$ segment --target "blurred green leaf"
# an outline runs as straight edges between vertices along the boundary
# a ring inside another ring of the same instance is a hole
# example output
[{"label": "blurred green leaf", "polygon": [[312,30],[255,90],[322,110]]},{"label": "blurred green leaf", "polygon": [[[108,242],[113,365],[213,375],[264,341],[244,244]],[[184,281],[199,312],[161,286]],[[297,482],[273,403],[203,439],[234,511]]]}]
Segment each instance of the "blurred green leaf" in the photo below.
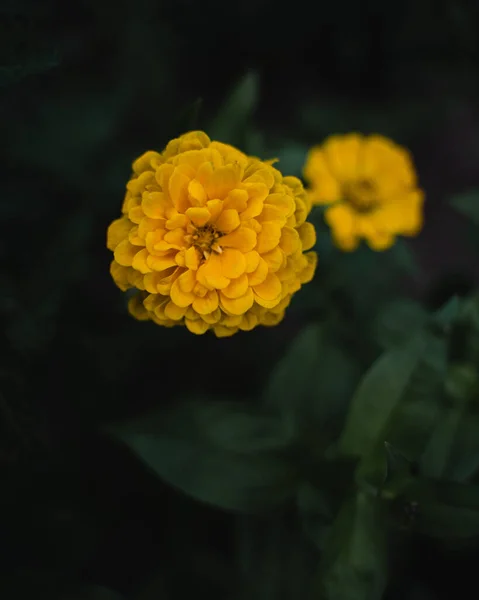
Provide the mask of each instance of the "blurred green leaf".
[{"label": "blurred green leaf", "polygon": [[127,444],[154,472],[168,483],[198,500],[228,510],[246,512],[259,511],[281,505],[295,494],[298,473],[287,455],[288,443],[283,437],[278,421],[261,413],[255,415],[249,407],[236,402],[220,403],[198,400],[197,404],[177,405],[167,413],[156,413],[137,421],[107,428],[110,433]]},{"label": "blurred green leaf", "polygon": [[237,552],[238,564],[243,584],[239,599],[244,600],[310,600],[312,578],[317,560],[316,550],[300,533],[297,528],[289,524],[281,515],[277,517],[259,520],[249,517],[241,517],[238,522],[237,531],[238,548]]},{"label": "blurred green leaf", "polygon": [[479,189],[473,189],[466,192],[453,196],[450,203],[456,210],[473,221],[474,223],[479,225]]},{"label": "blurred green leaf", "polygon": [[318,597],[327,600],[381,600],[387,583],[387,562],[384,525],[381,521],[377,499],[358,491],[354,497],[344,503],[330,531],[322,560],[322,567],[320,571]]},{"label": "blurred green leaf", "polygon": [[385,349],[389,349],[399,345],[407,341],[411,334],[421,328],[427,320],[428,313],[419,303],[409,299],[404,298],[399,300],[394,300],[383,307],[380,312],[374,325],[375,335],[380,345]]},{"label": "blurred green leaf", "polygon": [[458,483],[437,481],[426,478],[417,478],[405,489],[403,494],[396,500],[396,506],[405,507],[413,503],[415,507],[415,514],[412,523],[414,530],[429,536],[441,539],[454,539],[479,537],[479,487]]},{"label": "blurred green leaf", "polygon": [[215,118],[211,121],[207,129],[209,136],[213,139],[227,143],[238,145],[240,142],[250,121],[259,99],[259,77],[258,73],[251,71],[242,77],[231,94],[217,114]]},{"label": "blurred green leaf", "polygon": [[[422,333],[418,333],[405,343],[398,347],[384,353],[372,366],[364,376],[358,387],[351,403],[345,426],[339,442],[339,447],[342,453],[363,456],[369,452],[374,446],[405,391],[417,366],[427,347],[427,338]],[[389,439],[383,438],[383,442]]]},{"label": "blurred green leaf", "polygon": [[358,366],[325,328],[319,325],[309,325],[300,332],[289,348],[288,352],[279,362],[272,373],[263,395],[264,406],[274,407],[281,415],[286,433],[291,438],[298,436],[304,441],[311,440],[317,447],[326,445],[338,433],[349,398],[360,375]]}]

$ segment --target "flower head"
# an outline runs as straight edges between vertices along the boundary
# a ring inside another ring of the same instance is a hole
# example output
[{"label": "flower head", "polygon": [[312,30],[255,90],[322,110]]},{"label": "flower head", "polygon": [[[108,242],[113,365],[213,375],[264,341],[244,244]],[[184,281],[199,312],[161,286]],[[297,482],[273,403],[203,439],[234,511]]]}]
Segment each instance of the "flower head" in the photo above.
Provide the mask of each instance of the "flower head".
[{"label": "flower head", "polygon": [[184,325],[193,333],[202,334],[211,328],[218,337],[230,336],[240,330],[250,330],[259,325],[275,325],[281,320],[293,294],[313,277],[317,258],[314,252],[302,253],[315,245],[315,229],[306,219],[311,205],[299,179],[282,175],[271,163],[247,156],[232,146],[213,141],[203,132],[190,132],[170,142],[162,153],[148,151],[133,163],[133,175],[128,183],[121,216],[108,228],[107,247],[115,253],[110,272],[119,289],[135,288],[139,292],[130,299],[129,308],[134,317],[166,326]]},{"label": "flower head", "polygon": [[394,243],[396,235],[415,236],[422,228],[422,211],[424,194],[417,186],[415,171],[409,153],[405,149],[386,138],[378,135],[364,136],[357,134],[331,136],[322,146],[313,147],[308,154],[304,169],[304,176],[310,186],[308,193],[313,204],[331,205],[325,212],[325,220],[331,228],[335,244],[343,250],[350,251],[356,248],[361,238],[365,238],[371,248],[378,251],[386,249]]}]

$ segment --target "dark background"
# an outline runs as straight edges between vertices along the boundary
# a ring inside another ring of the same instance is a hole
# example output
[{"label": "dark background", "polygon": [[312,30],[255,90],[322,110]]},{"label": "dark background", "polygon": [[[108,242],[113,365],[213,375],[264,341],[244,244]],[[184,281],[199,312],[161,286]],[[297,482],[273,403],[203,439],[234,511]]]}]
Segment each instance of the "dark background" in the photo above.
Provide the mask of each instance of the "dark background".
[{"label": "dark background", "polygon": [[[195,392],[254,398],[306,315],[302,308],[292,309],[283,324],[222,340],[136,322],[127,315],[124,297],[109,278],[110,253],[105,248],[106,227],[118,215],[132,160],[148,148],[161,150],[170,139],[192,128],[206,129],[245,73],[255,73],[258,97],[246,128],[237,139],[222,139],[263,157],[278,156],[284,173],[300,175],[306,149],[331,134],[358,130],[385,134],[411,149],[427,199],[424,231],[407,245],[422,268],[421,276],[407,282],[405,292],[435,309],[455,293],[466,293],[479,281],[479,269],[471,249],[466,221],[447,206],[451,195],[479,186],[479,5],[475,2],[408,0],[399,3],[338,1],[311,4],[305,0],[282,4],[272,0],[232,3],[215,0],[140,0],[128,3],[1,0],[0,11],[1,204],[0,273],[1,362],[0,367],[0,592],[1,598],[111,598],[92,586],[105,586],[128,598],[187,598],[193,594],[224,599],[219,583],[233,582],[234,518],[182,497],[159,482],[124,449],[98,433],[103,425]],[[437,566],[434,547],[421,548],[420,579],[446,599],[458,589],[447,577],[462,563],[461,579],[467,576],[469,566],[459,557],[448,557],[445,571]]]}]

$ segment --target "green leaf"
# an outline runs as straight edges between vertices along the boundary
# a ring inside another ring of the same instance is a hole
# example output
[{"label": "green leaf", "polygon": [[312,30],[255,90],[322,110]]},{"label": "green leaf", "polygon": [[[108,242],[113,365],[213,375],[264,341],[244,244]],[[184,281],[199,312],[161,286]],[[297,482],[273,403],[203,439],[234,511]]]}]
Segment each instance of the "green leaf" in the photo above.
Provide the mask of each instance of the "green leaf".
[{"label": "green leaf", "polygon": [[443,339],[425,332],[422,335],[425,345],[401,393],[400,398],[383,427],[378,433],[376,440],[370,452],[364,456],[359,465],[356,476],[358,482],[375,486],[379,484],[382,478],[383,464],[384,442],[388,442],[412,461],[417,461],[424,452],[436,424],[443,413],[444,405],[443,385],[446,372],[446,345]]},{"label": "green leaf", "polygon": [[415,515],[412,525],[415,531],[435,538],[452,540],[479,537],[479,487],[457,483],[442,482],[424,478],[417,478],[408,487],[396,503],[396,507],[404,507],[411,503],[415,504]]},{"label": "green leaf", "polygon": [[291,345],[287,353],[279,362],[273,372],[263,394],[264,406],[272,407],[281,414],[286,435],[291,438],[298,436],[305,441],[312,440],[316,446],[326,445],[338,433],[349,398],[359,377],[359,367],[324,327],[317,325],[310,325],[301,331]]},{"label": "green leaf", "polygon": [[[345,426],[339,442],[339,448],[342,453],[360,456],[367,454],[374,446],[405,391],[417,366],[427,347],[427,339],[424,334],[420,333],[415,335],[404,344],[385,353],[373,364],[361,381],[352,400]],[[389,438],[383,438],[383,442]]]},{"label": "green leaf", "polygon": [[473,221],[474,223],[479,225],[479,189],[470,189],[472,190],[453,196],[450,203],[456,210]]},{"label": "green leaf", "polygon": [[384,525],[381,521],[378,500],[359,491],[354,497],[345,502],[338,515],[329,534],[327,543],[322,559],[323,566],[320,572],[318,597],[324,600],[381,600],[387,583],[387,564]]},{"label": "green leaf", "polygon": [[176,488],[198,500],[228,510],[246,512],[259,511],[281,505],[294,495],[297,484],[297,470],[288,457],[288,442],[282,435],[279,421],[273,416],[268,416],[259,409],[257,415],[250,406],[235,402],[199,401],[176,406],[167,413],[157,413],[135,422],[109,427],[110,433],[127,444],[157,475]]},{"label": "green leaf", "polygon": [[406,342],[413,332],[415,332],[423,326],[427,319],[428,315],[427,311],[417,302],[407,299],[401,299],[399,300],[394,300],[387,304],[381,309],[374,325],[376,339],[384,349],[389,349]]},{"label": "green leaf", "polygon": [[317,561],[317,553],[313,546],[306,541],[297,528],[291,525],[282,514],[277,517],[259,520],[251,517],[242,517],[238,520],[236,537],[238,545],[237,552],[238,565],[243,585],[239,597],[246,600],[310,600],[312,580]]},{"label": "green leaf", "polygon": [[231,94],[210,124],[207,130],[211,138],[227,143],[237,144],[240,140],[250,120],[257,105],[259,97],[259,75],[255,72],[251,71],[242,77]]}]

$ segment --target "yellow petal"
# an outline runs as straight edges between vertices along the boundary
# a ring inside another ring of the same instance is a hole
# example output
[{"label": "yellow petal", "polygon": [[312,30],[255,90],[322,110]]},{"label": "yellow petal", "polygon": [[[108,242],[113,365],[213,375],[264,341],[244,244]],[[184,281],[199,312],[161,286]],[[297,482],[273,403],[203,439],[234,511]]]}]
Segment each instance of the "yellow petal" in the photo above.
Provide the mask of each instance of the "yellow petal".
[{"label": "yellow petal", "polygon": [[184,246],[184,229],[178,228],[167,232],[164,236],[163,241],[170,245],[171,247],[179,249]]},{"label": "yellow petal", "polygon": [[310,184],[309,192],[311,200],[314,204],[328,204],[340,200],[341,196],[341,189],[339,181],[333,175],[328,165],[323,151],[321,147],[313,147],[308,153],[303,173],[305,178]]},{"label": "yellow petal", "polygon": [[137,206],[133,206],[129,209],[128,213],[128,217],[132,223],[139,224],[144,217],[145,215],[143,210],[141,206],[139,205]]},{"label": "yellow petal", "polygon": [[298,232],[301,240],[302,246],[302,250],[306,251],[313,247],[316,243],[316,232],[314,226],[309,222],[305,222],[298,228]]},{"label": "yellow petal", "polygon": [[199,266],[200,262],[200,256],[199,252],[196,248],[192,246],[185,252],[185,266],[189,269],[193,270],[197,270]]},{"label": "yellow petal", "polygon": [[284,252],[287,256],[292,254],[300,248],[300,239],[298,231],[296,229],[288,227],[284,227],[281,232],[281,236],[279,246]]},{"label": "yellow petal", "polygon": [[224,209],[233,209],[240,213],[246,209],[248,200],[248,194],[245,190],[239,189],[232,189],[229,193],[224,202]]},{"label": "yellow petal", "polygon": [[183,213],[187,210],[190,205],[188,197],[188,187],[190,180],[186,175],[180,172],[177,167],[169,179],[168,186],[169,195],[174,205],[178,212]]},{"label": "yellow petal", "polygon": [[188,185],[188,192],[191,203],[194,206],[200,206],[204,204],[207,199],[207,195],[205,190],[203,186],[197,179],[192,179]]},{"label": "yellow petal", "polygon": [[248,276],[245,273],[236,279],[233,279],[230,283],[222,292],[226,297],[231,298],[236,298],[242,296],[246,293],[249,286]]},{"label": "yellow petal", "polygon": [[140,294],[137,294],[131,298],[128,303],[128,310],[131,315],[138,320],[143,321],[149,320],[149,316],[148,312],[145,308],[142,303]]},{"label": "yellow petal", "polygon": [[186,318],[185,320],[185,324],[189,331],[194,334],[201,335],[205,333],[211,326],[202,319],[193,320]]},{"label": "yellow petal", "polygon": [[246,264],[246,260],[243,253],[238,250],[230,248],[226,248],[220,256],[221,266],[221,271],[224,276],[230,279],[236,278],[240,276],[245,272]]},{"label": "yellow petal", "polygon": [[357,238],[357,234],[355,224],[355,215],[353,210],[346,204],[338,204],[329,208],[325,211],[324,218],[326,222],[332,229],[335,239],[343,238],[345,240],[349,240]]},{"label": "yellow petal", "polygon": [[327,139],[323,147],[324,154],[332,175],[342,181],[351,179],[357,177],[358,164],[363,138],[361,135],[354,133],[344,135],[334,135]]},{"label": "yellow petal", "polygon": [[281,225],[276,222],[264,222],[262,225],[262,229],[257,238],[256,250],[261,254],[268,252],[277,246],[278,246],[281,236]]},{"label": "yellow petal", "polygon": [[115,284],[123,291],[125,291],[131,287],[131,286],[128,280],[127,272],[128,268],[120,265],[114,260],[110,263],[110,273],[113,279]]},{"label": "yellow petal", "polygon": [[377,231],[369,233],[366,237],[366,241],[369,246],[372,250],[379,251],[383,251],[389,248],[394,244],[395,240],[395,236],[391,234],[383,232]]},{"label": "yellow petal", "polygon": [[188,223],[188,219],[185,214],[177,213],[167,220],[165,225],[167,229],[171,230],[181,228],[185,228]]},{"label": "yellow petal", "polygon": [[304,284],[309,282],[313,279],[317,264],[318,258],[317,254],[314,252],[310,252],[304,255],[308,262],[307,266],[302,270],[299,276],[301,284]]},{"label": "yellow petal", "polygon": [[197,280],[203,285],[209,286],[215,289],[222,289],[228,286],[231,281],[223,275],[222,270],[221,260],[219,255],[212,253],[207,260],[207,261],[200,266],[197,272]]},{"label": "yellow petal", "polygon": [[263,183],[251,183],[249,184],[243,184],[245,189],[248,193],[249,198],[247,208],[240,214],[241,220],[246,220],[259,216],[263,208],[264,202],[269,193],[269,189]]},{"label": "yellow petal", "polygon": [[132,227],[132,224],[127,217],[123,217],[113,221],[108,228],[107,235],[107,248],[113,252],[118,245],[118,244],[128,238],[129,233]]},{"label": "yellow petal", "polygon": [[173,282],[173,284],[170,291],[171,299],[178,307],[186,307],[190,306],[193,302],[195,297],[192,293],[188,293],[181,290],[178,279]]},{"label": "yellow petal", "polygon": [[146,261],[149,255],[148,249],[144,248],[133,257],[132,267],[141,273],[144,274],[148,273],[152,271],[148,266]]},{"label": "yellow petal", "polygon": [[217,309],[219,303],[218,292],[215,290],[211,290],[203,297],[196,297],[192,305],[194,310],[201,315],[206,315],[211,313]]},{"label": "yellow petal", "polygon": [[245,252],[246,267],[245,272],[247,273],[251,273],[255,271],[260,261],[260,256],[258,252],[256,251],[251,251],[246,253]]},{"label": "yellow petal", "polygon": [[[281,212],[286,218],[290,217],[295,211],[295,202],[292,196],[288,194],[282,193],[272,193],[274,194],[269,194],[267,198],[265,199],[264,206],[274,208]],[[269,220],[264,218],[263,220]]]},{"label": "yellow petal", "polygon": [[117,245],[114,252],[114,257],[117,263],[123,266],[127,267],[132,266],[133,259],[136,254],[141,249],[137,246],[133,246],[128,240],[124,240]]},{"label": "yellow petal", "polygon": [[237,187],[240,181],[241,175],[241,168],[239,164],[231,164],[216,169],[211,175],[205,186],[206,191],[210,199],[225,199],[231,190]]},{"label": "yellow petal", "polygon": [[158,152],[152,151],[147,151],[132,163],[132,168],[134,173],[139,175],[145,171],[151,170],[155,170],[157,166],[161,164],[163,160],[161,156]]},{"label": "yellow petal", "polygon": [[165,253],[163,256],[158,256],[150,254],[147,258],[146,261],[149,268],[155,271],[162,271],[170,267],[177,266],[176,259],[175,261],[176,252]]},{"label": "yellow petal", "polygon": [[272,273],[269,273],[265,280],[261,283],[253,287],[253,289],[256,295],[265,300],[274,300],[281,296],[282,287],[280,281],[276,275]]},{"label": "yellow petal", "polygon": [[270,272],[275,272],[279,270],[283,266],[285,259],[285,254],[279,246],[269,252],[262,255],[262,258],[267,262],[268,268]]},{"label": "yellow petal", "polygon": [[211,313],[201,315],[201,318],[207,323],[211,325],[219,322],[222,316],[222,312],[220,308],[217,308],[216,310]]},{"label": "yellow petal", "polygon": [[239,216],[237,211],[233,209],[228,209],[223,211],[217,220],[215,224],[218,230],[224,234],[228,234],[234,230],[240,225],[240,221]]},{"label": "yellow petal", "polygon": [[248,311],[252,306],[254,302],[254,295],[252,289],[250,287],[244,295],[237,298],[229,298],[224,295],[223,292],[220,292],[220,298],[221,306],[225,309],[227,313],[234,315],[241,315]]},{"label": "yellow petal", "polygon": [[265,281],[269,271],[267,262],[262,258],[260,258],[257,269],[252,273],[248,275],[249,285],[254,286],[258,285]]},{"label": "yellow petal", "polygon": [[240,324],[239,323],[239,328],[243,331],[250,331],[255,327],[258,325],[258,320],[257,316],[250,311],[244,315]]},{"label": "yellow petal", "polygon": [[190,219],[196,227],[201,227],[205,225],[211,219],[211,215],[208,209],[204,207],[191,207],[186,210],[186,214]]},{"label": "yellow petal", "polygon": [[166,305],[164,310],[165,316],[169,319],[176,321],[181,320],[184,316],[186,312],[187,308],[185,307],[181,307],[177,306],[174,302],[170,301]]},{"label": "yellow petal", "polygon": [[260,183],[265,185],[269,190],[275,183],[273,174],[272,173],[272,169],[268,168],[260,168],[252,175],[244,180],[244,183],[248,184],[249,183]]},{"label": "yellow petal", "polygon": [[145,192],[142,197],[141,206],[143,211],[146,216],[152,219],[159,219],[165,217],[165,210],[167,206],[167,200],[166,195],[162,192]]},{"label": "yellow petal", "polygon": [[238,330],[238,328],[231,328],[220,325],[217,325],[213,328],[215,336],[219,338],[230,337],[235,334]]},{"label": "yellow petal", "polygon": [[222,200],[216,199],[214,200],[209,200],[206,204],[206,205],[211,216],[210,222],[214,223],[221,213],[223,209],[224,202]]},{"label": "yellow petal", "polygon": [[218,244],[222,247],[228,247],[237,249],[244,253],[251,251],[257,245],[257,233],[248,227],[242,226],[237,229],[237,230],[218,239]]},{"label": "yellow petal", "polygon": [[148,233],[152,232],[164,226],[165,221],[161,219],[152,219],[145,216],[141,221],[138,226],[138,236],[145,240]]},{"label": "yellow petal", "polygon": [[187,270],[179,276],[178,280],[178,284],[182,292],[188,293],[192,292],[196,283],[196,277],[194,271]]}]

